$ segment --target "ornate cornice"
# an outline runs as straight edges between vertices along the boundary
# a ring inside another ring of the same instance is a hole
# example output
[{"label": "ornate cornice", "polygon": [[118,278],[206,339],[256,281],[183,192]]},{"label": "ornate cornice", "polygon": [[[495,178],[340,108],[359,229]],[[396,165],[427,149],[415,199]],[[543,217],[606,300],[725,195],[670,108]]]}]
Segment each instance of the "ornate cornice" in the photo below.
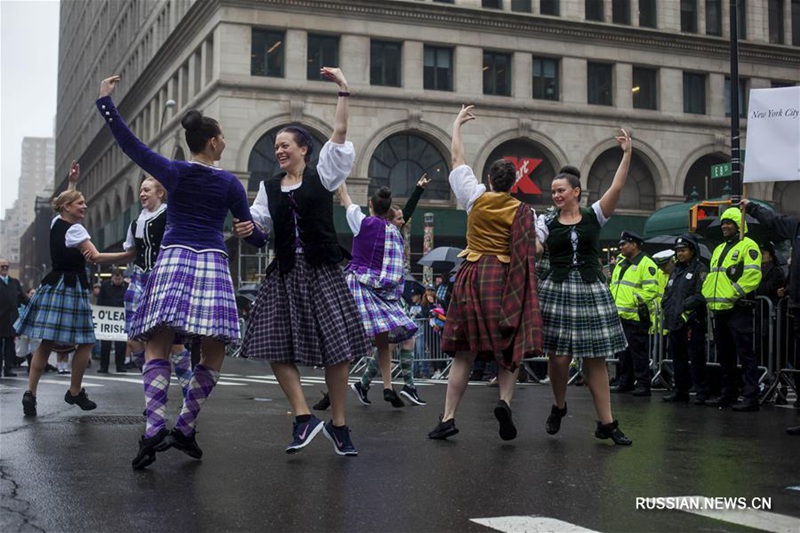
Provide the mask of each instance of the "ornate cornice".
[{"label": "ornate cornice", "polygon": [[[325,13],[365,20],[402,21],[406,24],[417,26],[432,26],[471,32],[490,32],[511,36],[517,35],[540,36],[572,43],[598,43],[605,47],[621,47],[642,50],[652,50],[667,54],[689,54],[711,58],[729,58],[729,40],[724,38],[681,33],[672,33],[645,28],[515,13],[489,11],[481,8],[392,0],[218,0],[220,5],[245,8],[278,8],[282,11],[301,13]],[[739,60],[800,67],[800,48],[780,45],[739,41]]]}]

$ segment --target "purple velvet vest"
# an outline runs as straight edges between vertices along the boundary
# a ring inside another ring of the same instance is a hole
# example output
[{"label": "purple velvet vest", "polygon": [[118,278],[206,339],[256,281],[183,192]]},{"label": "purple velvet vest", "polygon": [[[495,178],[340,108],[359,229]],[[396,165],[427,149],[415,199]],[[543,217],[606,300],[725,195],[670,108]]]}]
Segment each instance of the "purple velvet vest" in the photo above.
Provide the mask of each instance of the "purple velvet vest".
[{"label": "purple velvet vest", "polygon": [[381,273],[382,268],[386,235],[386,227],[388,223],[385,219],[373,216],[369,216],[363,220],[358,234],[353,238],[352,253],[352,260],[348,269],[363,272],[366,268]]}]

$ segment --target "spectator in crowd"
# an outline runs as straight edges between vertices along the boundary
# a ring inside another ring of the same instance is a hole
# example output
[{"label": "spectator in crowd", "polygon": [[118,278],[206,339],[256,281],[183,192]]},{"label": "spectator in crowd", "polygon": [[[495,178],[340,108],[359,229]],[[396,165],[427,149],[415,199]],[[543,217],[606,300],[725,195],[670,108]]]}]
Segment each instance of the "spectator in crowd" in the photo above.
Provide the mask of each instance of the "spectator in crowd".
[{"label": "spectator in crowd", "polygon": [[[37,339],[32,339],[26,335],[18,335],[16,339],[16,351],[17,363],[21,364],[26,361],[29,369],[33,354],[38,346],[40,341]],[[27,299],[26,303],[18,307],[18,314],[21,314],[27,304],[37,291],[33,288],[28,290],[26,295]],[[45,369],[47,371],[53,371],[56,369],[48,364]]]},{"label": "spectator in crowd", "polygon": [[3,377],[15,377],[17,373],[13,371],[16,361],[15,339],[16,333],[13,326],[19,315],[18,308],[20,304],[27,303],[28,297],[23,291],[19,281],[9,275],[10,262],[6,259],[0,257],[0,353],[2,353]]},{"label": "spectator in crowd", "polygon": [[709,270],[699,259],[699,243],[695,235],[687,233],[677,238],[675,244],[675,253],[677,262],[669,277],[665,290],[662,303],[665,327],[668,331],[668,357],[673,361],[675,390],[661,399],[666,402],[690,402],[689,392],[693,383],[696,393],[695,404],[702,405],[708,398],[708,386],[706,374],[706,359],[705,342],[707,325],[705,303],[702,293],[703,282]]},{"label": "spectator in crowd", "polygon": [[[752,216],[770,232],[776,240],[788,240],[792,243],[791,256],[789,263],[788,287],[783,292],[789,299],[789,311],[795,318],[793,325],[793,332],[795,349],[800,348],[800,246],[797,245],[797,241],[800,236],[800,219],[795,216],[782,215],[747,199],[743,199],[739,204],[748,215]],[[790,435],[800,435],[800,424],[786,429]],[[799,397],[796,407],[800,401]]]},{"label": "spectator in crowd", "polygon": [[619,243],[622,258],[613,269],[610,289],[620,318],[627,342],[627,347],[620,355],[620,375],[614,392],[633,392],[633,396],[651,396],[651,379],[648,348],[648,333],[651,323],[650,309],[658,294],[657,268],[653,260],[642,251],[643,237],[631,231],[622,231]]},{"label": "spectator in crowd", "polygon": [[[757,244],[747,236],[748,228],[742,212],[734,206],[724,211],[720,218],[721,229],[724,241],[713,252],[710,267],[710,271],[703,284],[702,293],[707,303],[707,307],[714,317],[714,337],[716,341],[717,358],[722,370],[722,395],[705,402],[708,406],[721,407],[731,406],[736,411],[759,411],[758,363],[753,347],[753,323],[754,309],[752,303],[747,300],[747,296],[753,294],[761,281],[761,255]],[[744,380],[743,401],[738,402],[739,371],[737,367],[737,359],[741,366]]]},{"label": "spectator in crowd", "polygon": [[[128,288],[128,284],[124,279],[123,271],[117,267],[112,273],[111,279],[103,282],[97,299],[97,305],[124,309],[125,303],[125,293]],[[100,366],[97,371],[97,373],[105,374],[109,373],[110,352],[113,344],[115,356],[116,373],[126,373],[125,360],[127,341],[121,341],[101,340],[101,345]]]},{"label": "spectator in crowd", "polygon": [[777,303],[781,289],[785,287],[786,281],[783,271],[776,261],[776,252],[774,243],[770,242],[766,242],[759,246],[761,253],[761,264],[762,280],[756,290],[756,296],[764,296],[768,298],[775,304]]}]

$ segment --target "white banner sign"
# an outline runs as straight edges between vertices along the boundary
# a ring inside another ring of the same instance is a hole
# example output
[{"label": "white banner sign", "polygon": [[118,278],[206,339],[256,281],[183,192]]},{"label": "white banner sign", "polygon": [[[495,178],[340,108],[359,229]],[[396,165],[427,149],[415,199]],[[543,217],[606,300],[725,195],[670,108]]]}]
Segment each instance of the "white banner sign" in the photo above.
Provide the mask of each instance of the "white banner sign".
[{"label": "white banner sign", "polygon": [[754,89],[750,91],[747,119],[746,156],[744,167],[744,182],[789,181],[800,180],[800,85],[791,87],[766,89]]},{"label": "white banner sign", "polygon": [[93,305],[93,320],[95,328],[95,335],[98,340],[123,341],[127,341],[127,335],[125,331],[125,309],[120,307],[110,307]]}]

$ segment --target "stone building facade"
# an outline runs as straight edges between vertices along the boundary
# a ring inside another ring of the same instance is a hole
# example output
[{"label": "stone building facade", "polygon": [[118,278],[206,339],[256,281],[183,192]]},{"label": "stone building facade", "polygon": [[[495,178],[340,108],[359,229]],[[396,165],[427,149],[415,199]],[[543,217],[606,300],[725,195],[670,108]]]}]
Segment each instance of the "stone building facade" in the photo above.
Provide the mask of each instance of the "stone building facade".
[{"label": "stone building facade", "polygon": [[[115,145],[92,105],[101,79],[116,72],[123,77],[115,97],[121,113],[145,143],[171,157],[187,158],[179,117],[193,107],[220,121],[228,144],[220,165],[236,174],[254,196],[259,181],[276,170],[272,147],[275,132],[287,123],[302,122],[321,143],[329,137],[336,102],[335,87],[317,76],[321,64],[341,66],[351,86],[349,137],[357,148],[356,164],[350,181],[355,200],[365,204],[369,189],[388,184],[402,203],[423,171],[433,180],[418,209],[436,214],[437,244],[463,241],[464,218],[446,184],[450,166],[449,142],[452,120],[463,103],[474,103],[478,119],[463,128],[468,162],[481,176],[496,157],[518,158],[528,200],[540,207],[548,205],[550,179],[563,164],[580,168],[587,202],[597,199],[609,184],[621,155],[613,137],[621,125],[633,130],[635,149],[632,170],[608,237],[625,225],[636,230],[653,210],[683,200],[694,191],[709,198],[723,194],[724,180],[706,180],[711,165],[729,160],[728,75],[729,69],[728,0],[201,0],[78,0],[62,3],[57,138],[56,176],[65,176],[71,158],[80,159],[84,178],[79,185],[91,206],[86,225],[103,248],[120,243],[130,219],[138,212],[137,195],[141,174]],[[797,84],[800,79],[800,3],[796,0],[740,0],[739,89],[745,118],[748,90]],[[792,182],[752,186],[748,195],[774,201],[786,212],[799,212],[800,184]],[[422,216],[418,216],[412,235],[419,239]],[[412,241],[412,254],[420,253],[417,241]]]}]

